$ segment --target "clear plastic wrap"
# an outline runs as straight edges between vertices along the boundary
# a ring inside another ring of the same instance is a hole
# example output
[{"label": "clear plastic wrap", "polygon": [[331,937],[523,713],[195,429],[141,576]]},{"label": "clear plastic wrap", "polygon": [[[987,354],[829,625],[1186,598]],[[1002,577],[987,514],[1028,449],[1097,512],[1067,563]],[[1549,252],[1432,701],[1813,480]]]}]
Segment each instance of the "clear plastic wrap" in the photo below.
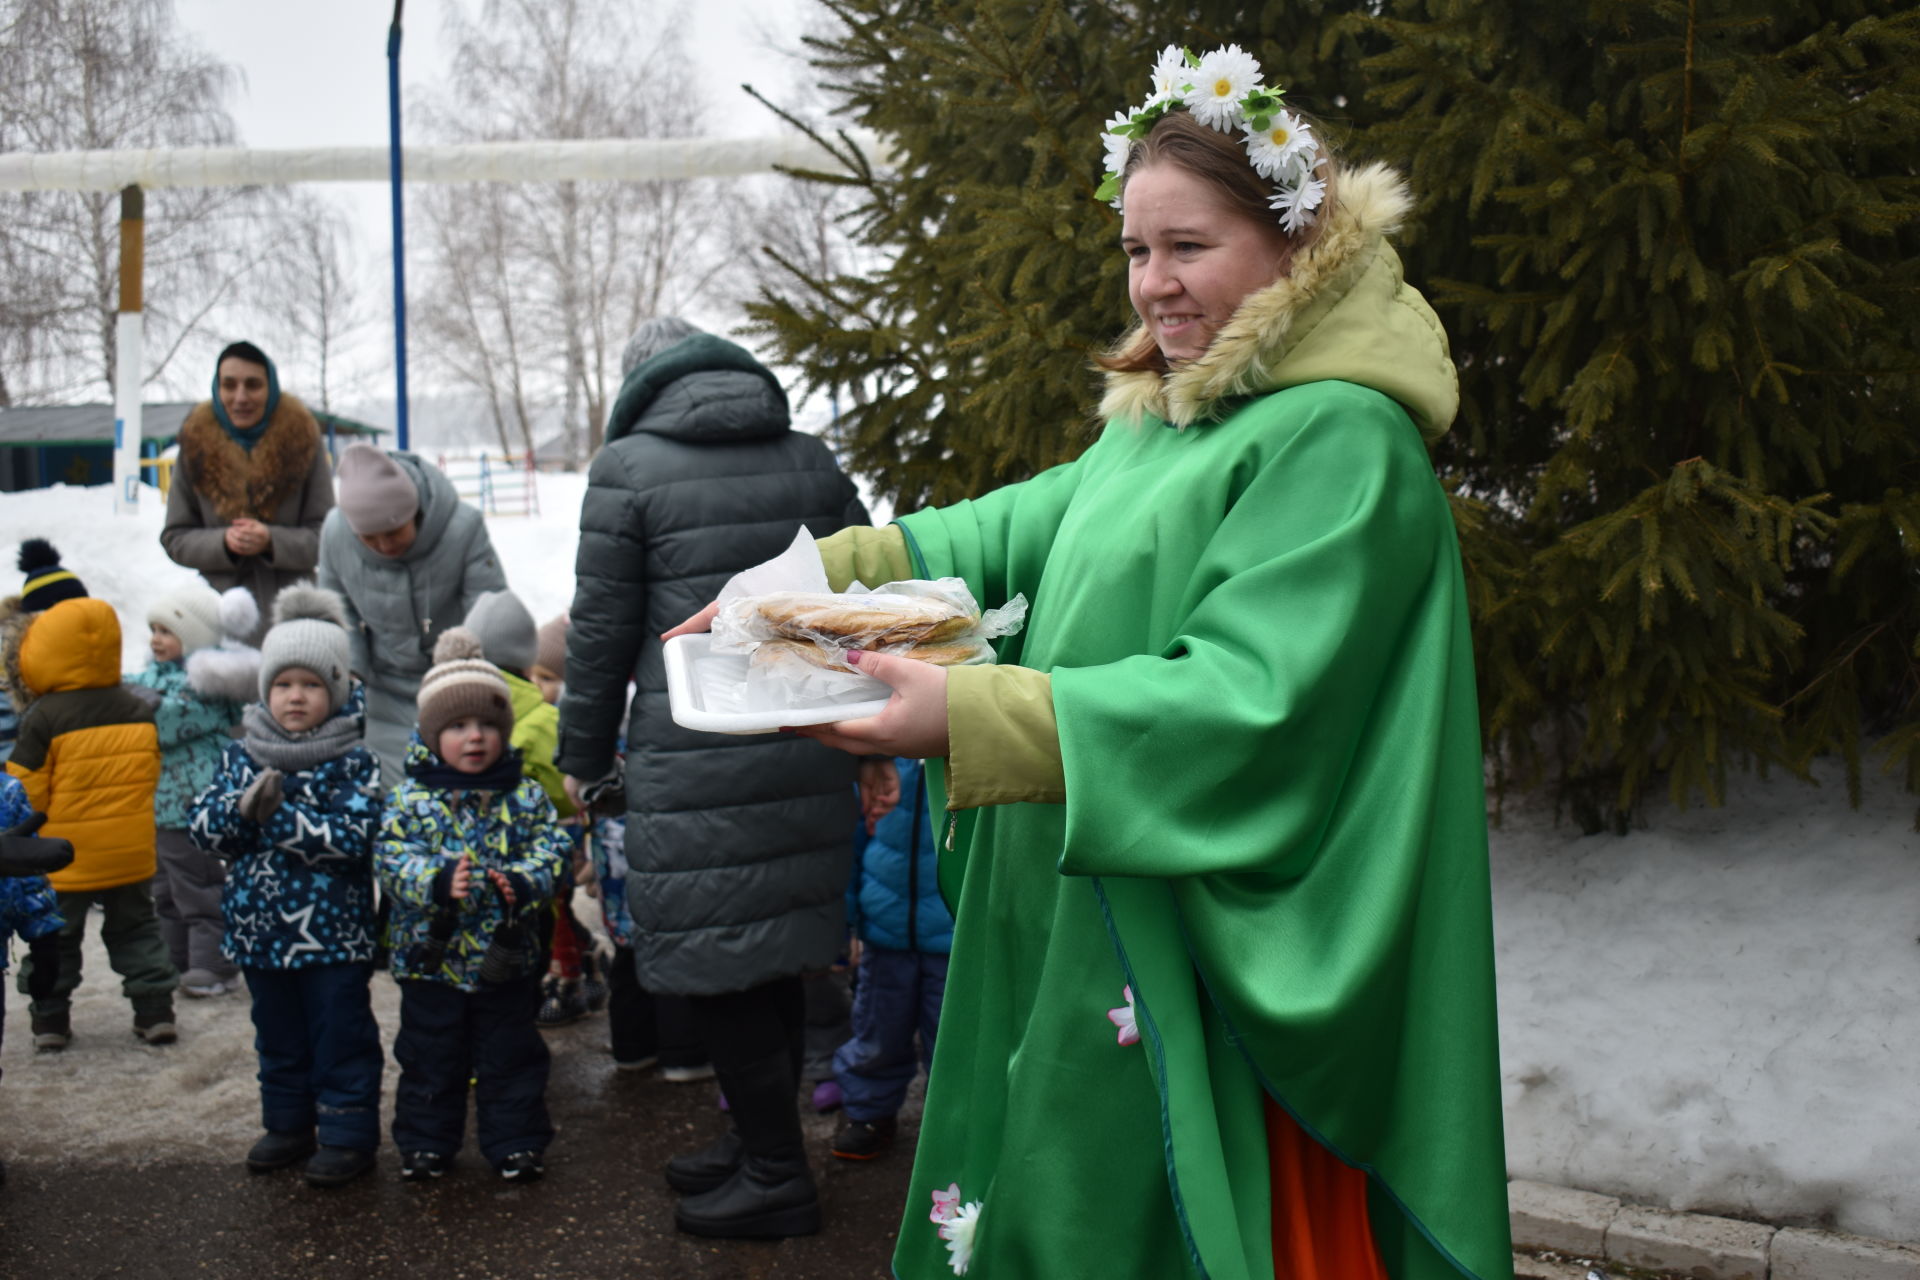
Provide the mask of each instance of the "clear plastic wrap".
[{"label": "clear plastic wrap", "polygon": [[884,696],[885,685],[851,668],[845,661],[848,650],[881,652],[946,666],[994,662],[991,639],[1017,632],[1024,623],[1027,602],[1019,596],[1001,608],[982,612],[962,579],[892,581],[870,591],[856,583],[848,592],[779,591],[728,599],[712,625],[714,654],[751,654],[747,677],[749,705],[764,706],[785,702],[813,704],[826,699]]}]

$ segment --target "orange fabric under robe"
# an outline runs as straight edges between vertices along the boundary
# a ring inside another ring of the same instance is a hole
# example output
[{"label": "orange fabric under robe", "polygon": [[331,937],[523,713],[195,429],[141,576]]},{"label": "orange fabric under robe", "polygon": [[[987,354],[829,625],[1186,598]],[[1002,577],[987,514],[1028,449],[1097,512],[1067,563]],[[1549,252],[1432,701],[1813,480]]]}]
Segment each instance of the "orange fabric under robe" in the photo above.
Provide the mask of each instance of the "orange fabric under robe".
[{"label": "orange fabric under robe", "polygon": [[1274,1274],[1277,1280],[1389,1280],[1370,1234],[1366,1175],[1340,1161],[1304,1131],[1282,1108],[1267,1098],[1265,1112],[1271,1169]]}]

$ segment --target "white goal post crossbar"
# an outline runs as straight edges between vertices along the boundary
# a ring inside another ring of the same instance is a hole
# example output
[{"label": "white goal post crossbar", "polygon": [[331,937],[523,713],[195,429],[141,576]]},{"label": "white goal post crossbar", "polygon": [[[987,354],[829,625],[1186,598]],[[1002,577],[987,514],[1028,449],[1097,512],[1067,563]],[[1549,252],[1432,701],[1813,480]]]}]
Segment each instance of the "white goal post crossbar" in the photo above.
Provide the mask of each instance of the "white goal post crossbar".
[{"label": "white goal post crossbar", "polygon": [[[142,382],[138,373],[143,336],[139,280],[141,253],[140,192],[158,188],[271,186],[324,182],[392,183],[392,151],[387,147],[269,149],[236,147],[0,154],[0,191],[122,192],[122,307],[116,318],[114,485],[116,513],[130,513],[138,507]],[[401,147],[404,182],[450,184],[585,181],[644,182],[751,176],[785,168],[844,173],[844,163],[804,133],[758,137],[517,141]],[[884,164],[889,151],[879,134],[855,129],[844,136],[871,164]],[[398,361],[401,392],[401,444],[405,446],[404,347]]]},{"label": "white goal post crossbar", "polygon": [[[521,141],[403,147],[404,180],[409,183],[608,181],[637,182],[744,176],[789,168],[839,172],[845,166],[806,135],[798,133],[757,137]],[[390,153],[386,146],[282,149],[204,148],[0,154],[0,191],[70,190],[112,192],[134,185],[143,188],[284,185],[317,182],[388,182]],[[875,132],[855,129],[846,136],[877,165],[884,163],[888,150]]]}]

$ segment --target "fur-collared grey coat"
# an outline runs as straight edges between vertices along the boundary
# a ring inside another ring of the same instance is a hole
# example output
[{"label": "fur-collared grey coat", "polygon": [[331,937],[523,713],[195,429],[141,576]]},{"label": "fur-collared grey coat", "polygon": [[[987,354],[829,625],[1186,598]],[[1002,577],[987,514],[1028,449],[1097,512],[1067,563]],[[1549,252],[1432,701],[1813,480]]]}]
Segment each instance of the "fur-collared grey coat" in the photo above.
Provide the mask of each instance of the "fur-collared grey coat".
[{"label": "fur-collared grey coat", "polygon": [[337,508],[328,514],[320,536],[319,585],[338,592],[347,606],[352,666],[366,685],[368,743],[380,759],[383,784],[390,787],[402,777],[406,749],[415,724],[417,691],[440,633],[460,624],[481,593],[506,589],[506,579],[479,510],[461,501],[451,481],[437,468],[408,452],[389,453],[411,477],[420,493],[419,529],[411,547],[399,557],[381,556],[359,540]]},{"label": "fur-collared grey coat", "polygon": [[[331,466],[319,425],[298,397],[282,393],[264,435],[248,452],[219,425],[210,400],[194,407],[182,424],[161,537],[162,547],[173,561],[197,571],[217,592],[244,585],[258,603],[260,622],[249,642],[257,644],[270,621],[274,599],[282,588],[315,573],[321,525],[334,505]],[[263,555],[235,557],[224,544],[228,524],[240,517],[254,518],[269,526],[272,541]]]},{"label": "fur-collared grey coat", "polygon": [[821,440],[790,429],[787,400],[775,377],[738,345],[699,333],[656,355],[630,373],[610,416],[606,445],[594,460],[582,513],[557,762],[565,774],[597,779],[613,767],[630,680],[637,684],[626,723],[626,889],[640,979],[655,992],[701,996],[736,991],[831,964],[844,942],[844,897],[856,815],[853,758],[808,740],[780,735],[731,736],[683,730],[670,717],[660,634],[709,603],[729,576],[784,551],[802,526],[817,537],[868,519],[852,485]]}]

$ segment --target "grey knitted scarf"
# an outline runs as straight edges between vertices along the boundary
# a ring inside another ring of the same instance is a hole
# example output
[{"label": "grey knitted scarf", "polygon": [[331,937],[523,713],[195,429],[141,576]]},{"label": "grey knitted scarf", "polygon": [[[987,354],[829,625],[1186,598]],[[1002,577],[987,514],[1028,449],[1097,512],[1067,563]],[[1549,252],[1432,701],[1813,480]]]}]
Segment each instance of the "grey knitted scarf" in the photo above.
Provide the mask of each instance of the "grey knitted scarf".
[{"label": "grey knitted scarf", "polygon": [[357,717],[334,714],[313,729],[291,733],[282,728],[263,704],[255,702],[245,707],[242,718],[242,738],[249,753],[260,763],[287,773],[304,771],[341,756],[362,741],[361,724]]}]

